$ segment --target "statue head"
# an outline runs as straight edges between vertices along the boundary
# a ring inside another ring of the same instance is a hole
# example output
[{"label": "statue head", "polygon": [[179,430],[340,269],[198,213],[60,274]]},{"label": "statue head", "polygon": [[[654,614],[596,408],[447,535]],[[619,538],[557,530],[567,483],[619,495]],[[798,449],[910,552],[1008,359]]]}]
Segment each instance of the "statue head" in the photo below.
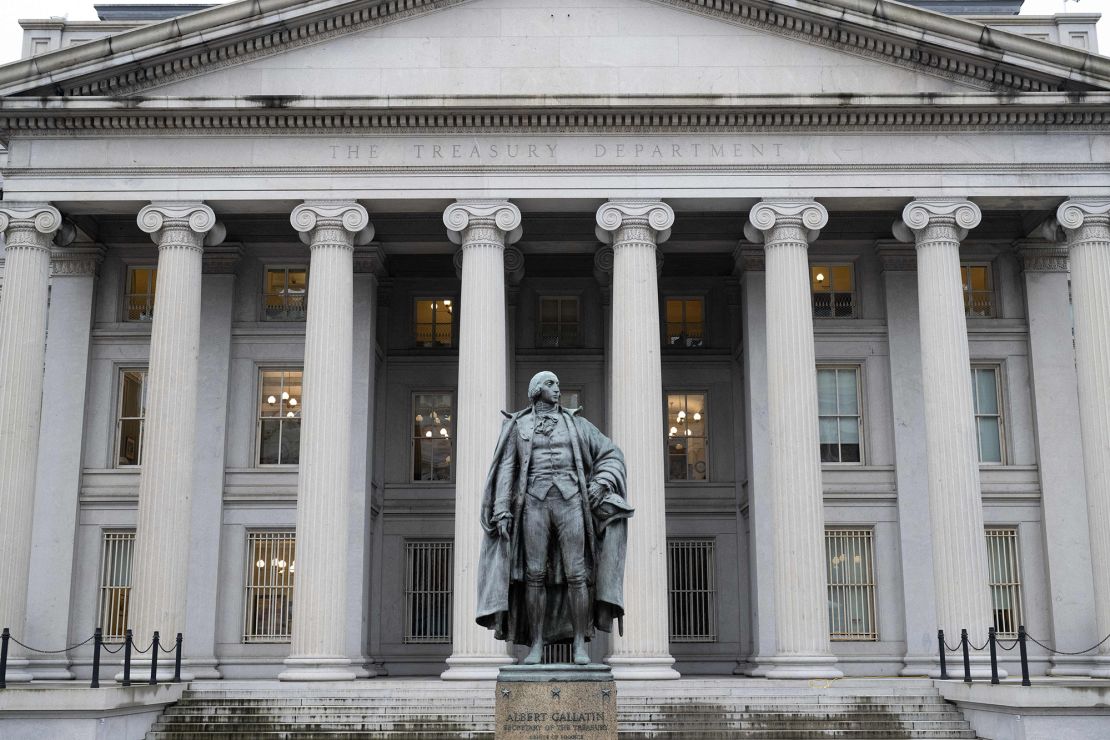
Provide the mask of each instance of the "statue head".
[{"label": "statue head", "polygon": [[558,404],[560,397],[559,379],[552,371],[542,371],[533,376],[528,387],[528,394],[530,402],[535,403],[538,399],[551,404]]}]

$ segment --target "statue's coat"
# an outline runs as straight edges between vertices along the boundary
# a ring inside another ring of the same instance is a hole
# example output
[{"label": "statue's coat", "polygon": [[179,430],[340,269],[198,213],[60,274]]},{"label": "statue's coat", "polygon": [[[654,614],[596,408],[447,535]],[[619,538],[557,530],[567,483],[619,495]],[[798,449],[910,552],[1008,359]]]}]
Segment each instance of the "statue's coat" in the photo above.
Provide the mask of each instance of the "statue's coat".
[{"label": "statue's coat", "polygon": [[[535,420],[531,406],[510,416],[504,423],[483,492],[481,512],[482,539],[479,561],[477,623],[495,631],[495,638],[529,646],[532,642],[526,604],[524,533],[522,518]],[[585,530],[585,554],[592,610],[590,635],[595,628],[610,632],[612,620],[623,616],[623,583],[628,519],[633,511],[627,503],[625,466],[622,452],[587,420],[566,409],[559,410],[571,431],[571,443],[579,484]],[[545,643],[571,640],[574,632],[562,563],[558,556],[558,539],[552,536],[547,575],[547,614],[544,621]],[[509,540],[500,538],[494,516],[497,502],[507,503],[513,517]],[[588,495],[589,485],[595,481],[605,484],[609,492],[602,505],[591,512]]]}]

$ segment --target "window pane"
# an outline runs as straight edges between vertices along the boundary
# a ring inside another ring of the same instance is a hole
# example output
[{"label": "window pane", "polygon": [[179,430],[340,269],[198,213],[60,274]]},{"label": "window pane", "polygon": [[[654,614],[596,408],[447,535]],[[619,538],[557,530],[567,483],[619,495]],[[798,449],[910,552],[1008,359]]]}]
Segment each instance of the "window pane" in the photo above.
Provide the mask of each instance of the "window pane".
[{"label": "window pane", "polygon": [[817,375],[817,383],[819,407],[819,414],[826,415],[833,415],[837,413],[837,379],[835,370],[818,370]]},{"label": "window pane", "polygon": [[280,452],[281,455],[280,464],[299,464],[300,418],[290,419],[282,419],[281,443]]},{"label": "window pane", "polygon": [[263,419],[261,422],[260,437],[259,465],[280,464],[281,430],[282,425],[280,419]]},{"label": "window pane", "polygon": [[690,299],[685,302],[685,320],[687,324],[701,324],[703,321],[703,303],[701,299]]},{"label": "window pane", "polygon": [[834,640],[877,640],[875,612],[875,587],[872,530],[848,530],[828,529],[825,534],[830,636]]},{"label": "window pane", "polygon": [[844,293],[851,293],[853,289],[852,268],[850,265],[841,265],[839,266],[831,266],[830,270],[832,281],[832,289],[837,292]]},{"label": "window pane", "polygon": [[839,436],[841,443],[849,443],[858,445],[860,440],[859,435],[859,423],[857,417],[841,417],[839,420]]},{"label": "window pane", "polygon": [[560,304],[560,320],[565,323],[576,323],[578,319],[578,298],[563,298]]},{"label": "window pane", "polygon": [[540,302],[540,316],[541,322],[546,322],[557,323],[559,319],[559,309],[558,302],[552,298],[542,298]]},{"label": "window pane", "polygon": [[414,394],[413,433],[413,480],[424,481],[450,481],[452,450],[451,442],[453,435],[452,408],[453,394],[431,393]]},{"label": "window pane", "polygon": [[980,456],[980,462],[1001,462],[1000,425],[997,417],[980,417],[977,421],[978,425]]},{"label": "window pane", "polygon": [[854,370],[837,370],[836,374],[837,380],[837,394],[840,414],[858,414],[858,400],[857,393],[858,389],[856,373]]},{"label": "window pane", "polygon": [[810,267],[811,283],[811,289],[813,293],[829,292],[830,288],[830,272],[827,265],[813,265]]},{"label": "window pane", "polygon": [[840,458],[839,462],[846,463],[857,463],[861,462],[861,448],[859,443],[846,443],[842,442],[840,446]]},{"label": "window pane", "polygon": [[690,480],[703,481],[707,479],[707,473],[705,439],[697,437],[687,437],[688,450],[687,461],[689,472],[686,479]]},{"label": "window pane", "polygon": [[670,324],[681,324],[683,321],[683,301],[675,299],[667,299],[665,302],[665,307],[666,321]]},{"label": "window pane", "polygon": [[143,405],[143,382],[146,371],[124,371],[123,376],[123,381],[121,399],[121,417],[130,418],[141,418],[145,416]]},{"label": "window pane", "polygon": [[996,372],[992,369],[975,369],[977,412],[983,414],[998,414]]},{"label": "window pane", "polygon": [[293,615],[293,595],[295,575],[295,536],[289,532],[249,532],[248,537],[248,549],[245,568],[244,626],[243,642],[286,642],[290,640]]},{"label": "window pane", "polygon": [[146,370],[129,370],[121,372],[119,407],[117,422],[116,466],[129,466],[141,464],[141,453],[145,412],[145,390]]},{"label": "window pane", "polygon": [[836,417],[819,417],[819,436],[821,444],[836,444],[838,441],[838,423]]},{"label": "window pane", "polygon": [[259,405],[259,464],[297,464],[299,457],[299,430],[302,407],[303,370],[263,370],[261,374]]}]

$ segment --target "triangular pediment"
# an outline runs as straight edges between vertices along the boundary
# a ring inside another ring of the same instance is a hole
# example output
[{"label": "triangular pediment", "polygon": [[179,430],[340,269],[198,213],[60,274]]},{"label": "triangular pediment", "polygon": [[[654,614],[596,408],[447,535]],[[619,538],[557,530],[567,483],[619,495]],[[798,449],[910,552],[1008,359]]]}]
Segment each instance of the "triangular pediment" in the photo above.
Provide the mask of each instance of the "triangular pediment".
[{"label": "triangular pediment", "polygon": [[576,96],[707,96],[948,94],[975,91],[1110,90],[1110,60],[1013,35],[892,2],[862,3],[852,0],[610,0],[542,4],[509,0],[273,0],[267,4],[243,0],[0,68],[0,95],[224,98],[341,97],[408,98],[546,96],[550,105],[565,105]]}]

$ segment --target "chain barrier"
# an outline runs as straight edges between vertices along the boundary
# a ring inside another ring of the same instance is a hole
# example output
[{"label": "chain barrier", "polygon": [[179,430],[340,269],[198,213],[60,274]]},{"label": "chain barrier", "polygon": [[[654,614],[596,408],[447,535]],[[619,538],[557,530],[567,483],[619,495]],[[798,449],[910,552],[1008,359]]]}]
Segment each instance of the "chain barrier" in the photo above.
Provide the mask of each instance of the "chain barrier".
[{"label": "chain barrier", "polygon": [[947,653],[962,653],[964,668],[963,681],[971,684],[970,655],[971,650],[978,652],[989,648],[992,685],[999,682],[997,650],[1010,651],[1018,648],[1022,677],[1022,686],[1031,686],[1028,664],[1027,642],[1031,642],[1056,655],[1069,656],[1083,655],[1095,650],[1110,641],[1110,634],[1091,647],[1077,651],[1066,651],[1057,649],[1028,634],[1024,625],[1019,625],[1016,639],[1007,644],[998,639],[996,627],[991,626],[988,630],[987,641],[980,647],[969,641],[966,629],[961,630],[961,641],[954,647],[946,642],[943,630],[938,630],[938,647],[940,662],[940,679],[948,679],[947,664]]},{"label": "chain barrier", "polygon": [[82,642],[68,647],[57,650],[48,650],[38,649],[25,644],[13,637],[10,637],[11,641],[29,651],[42,654],[59,654],[67,652],[83,646],[94,640],[95,634]]}]

